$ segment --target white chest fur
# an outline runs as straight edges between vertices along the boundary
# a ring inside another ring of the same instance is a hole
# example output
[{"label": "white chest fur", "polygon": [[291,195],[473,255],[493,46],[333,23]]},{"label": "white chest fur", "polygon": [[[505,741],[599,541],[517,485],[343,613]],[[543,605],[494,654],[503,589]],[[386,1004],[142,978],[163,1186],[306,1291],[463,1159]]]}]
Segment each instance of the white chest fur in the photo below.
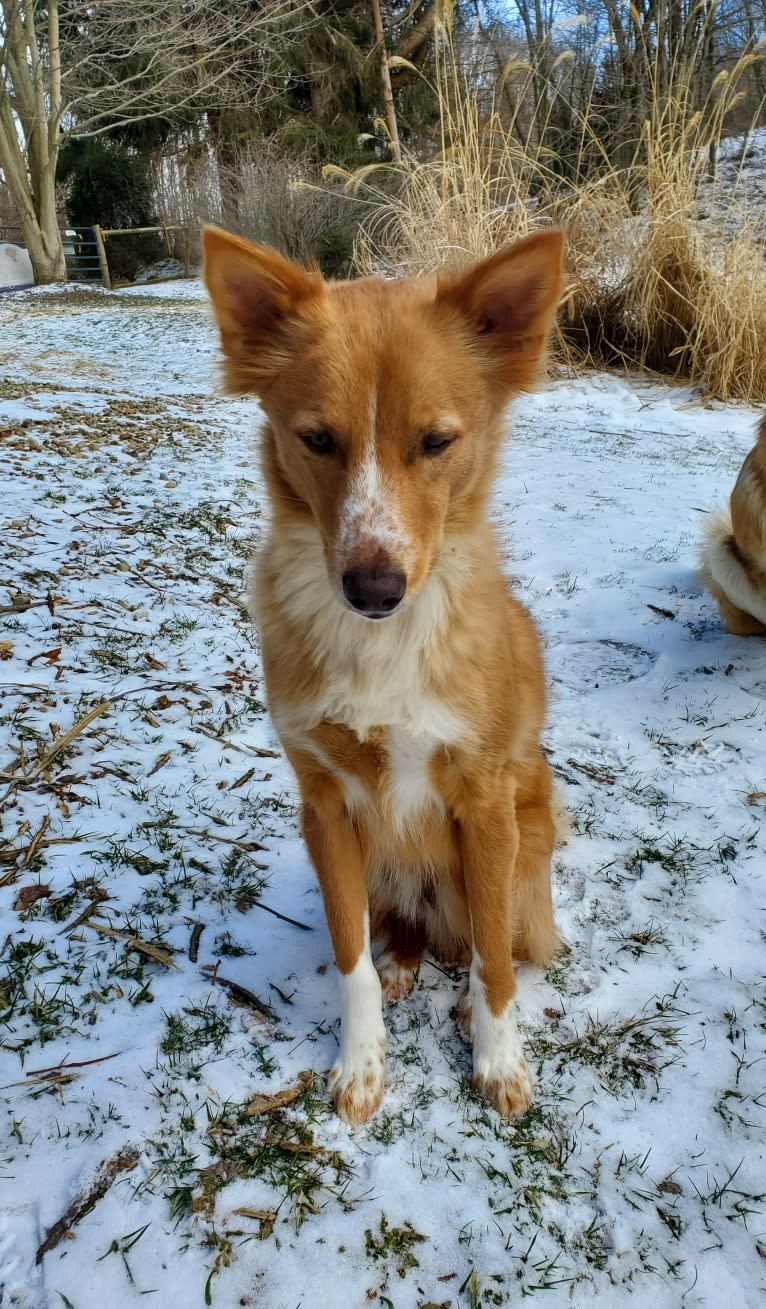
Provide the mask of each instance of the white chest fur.
[{"label": "white chest fur", "polygon": [[443,803],[433,784],[431,774],[431,760],[436,749],[449,743],[429,735],[412,736],[404,727],[394,727],[389,730],[386,745],[388,767],[385,782],[387,807],[394,826],[400,831],[410,828],[421,814],[434,806],[443,811]]},{"label": "white chest fur", "polygon": [[[272,704],[272,712],[279,734],[310,751],[330,768],[331,762],[305,734],[325,721],[345,725],[364,743],[375,729],[388,729],[382,745],[387,754],[387,767],[381,790],[387,814],[400,830],[409,827],[420,812],[441,802],[432,784],[430,766],[435,750],[464,743],[469,728],[444,697],[436,697],[429,684],[429,666],[440,641],[447,640],[452,589],[461,581],[459,564],[436,569],[418,597],[392,618],[373,623],[345,609],[331,587],[317,529],[303,526],[288,540],[273,541],[268,548],[268,564],[276,597],[325,674],[312,702]],[[372,800],[353,774],[339,772],[350,809],[360,808]]]}]

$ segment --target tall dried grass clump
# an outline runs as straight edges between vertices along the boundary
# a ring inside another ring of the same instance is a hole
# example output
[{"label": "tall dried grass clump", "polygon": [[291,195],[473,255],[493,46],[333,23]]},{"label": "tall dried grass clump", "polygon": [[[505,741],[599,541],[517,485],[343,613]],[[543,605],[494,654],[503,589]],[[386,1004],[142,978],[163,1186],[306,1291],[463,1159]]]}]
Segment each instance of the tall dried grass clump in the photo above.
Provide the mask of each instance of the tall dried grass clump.
[{"label": "tall dried grass clump", "polygon": [[[716,194],[710,171],[728,114],[738,100],[742,74],[757,54],[747,53],[732,70],[716,78],[709,103],[693,112],[688,67],[677,69],[669,84],[657,76],[631,165],[614,165],[599,139],[595,116],[588,105],[580,116],[582,166],[570,170],[575,180],[564,181],[553,155],[538,145],[546,133],[520,130],[493,112],[481,115],[475,95],[466,88],[452,50],[448,24],[442,24],[436,88],[440,110],[441,140],[437,157],[424,163],[407,158],[399,168],[373,166],[343,178],[348,191],[365,200],[366,213],[355,244],[355,266],[360,273],[412,274],[477,258],[542,226],[560,224],[567,230],[569,284],[559,328],[558,356],[574,366],[618,363],[683,377],[724,400],[766,401],[766,265],[762,231],[737,196]],[[721,214],[728,204],[739,204],[736,235],[723,235],[732,223],[699,220],[702,191],[706,207]],[[511,70],[518,81],[526,72],[520,60]]]},{"label": "tall dried grass clump", "polygon": [[[655,102],[644,129],[635,162],[627,173],[607,168],[601,182],[585,186],[562,202],[562,220],[569,233],[572,276],[569,301],[562,325],[564,339],[576,359],[601,363],[619,362],[689,379],[709,393],[725,400],[766,400],[766,254],[761,226],[738,197],[723,196],[709,176],[711,158],[715,155],[727,112],[736,97],[737,68],[727,79],[719,79],[719,99],[709,115],[689,112],[686,89],[679,86],[665,103]],[[706,205],[719,213],[717,224],[699,218],[702,195]],[[731,236],[725,210],[734,205],[737,231]]]}]

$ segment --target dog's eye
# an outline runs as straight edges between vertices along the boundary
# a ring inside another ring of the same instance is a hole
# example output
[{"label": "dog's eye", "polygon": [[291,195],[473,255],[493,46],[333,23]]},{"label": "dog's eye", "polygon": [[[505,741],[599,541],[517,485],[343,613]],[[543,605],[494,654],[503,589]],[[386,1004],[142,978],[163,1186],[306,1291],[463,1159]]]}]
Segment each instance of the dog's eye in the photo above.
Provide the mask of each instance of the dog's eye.
[{"label": "dog's eye", "polygon": [[322,428],[303,431],[299,433],[299,437],[307,447],[311,451],[318,454],[329,454],[334,452],[335,448],[335,442],[331,433],[327,429]]},{"label": "dog's eye", "polygon": [[433,431],[425,433],[421,440],[420,444],[421,452],[426,455],[432,455],[440,453],[446,450],[452,442],[453,438],[437,431]]}]

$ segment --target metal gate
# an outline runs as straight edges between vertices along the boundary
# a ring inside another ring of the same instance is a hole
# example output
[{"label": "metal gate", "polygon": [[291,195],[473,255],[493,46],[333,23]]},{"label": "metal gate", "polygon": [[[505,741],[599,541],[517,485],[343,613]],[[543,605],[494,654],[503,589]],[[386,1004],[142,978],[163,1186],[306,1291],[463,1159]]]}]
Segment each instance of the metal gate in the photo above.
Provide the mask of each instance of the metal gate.
[{"label": "metal gate", "polygon": [[[93,227],[70,227],[61,227],[62,239],[67,270],[68,281],[84,283],[103,283],[102,267],[96,235]],[[7,242],[24,246],[21,227],[0,226],[0,243]]]}]

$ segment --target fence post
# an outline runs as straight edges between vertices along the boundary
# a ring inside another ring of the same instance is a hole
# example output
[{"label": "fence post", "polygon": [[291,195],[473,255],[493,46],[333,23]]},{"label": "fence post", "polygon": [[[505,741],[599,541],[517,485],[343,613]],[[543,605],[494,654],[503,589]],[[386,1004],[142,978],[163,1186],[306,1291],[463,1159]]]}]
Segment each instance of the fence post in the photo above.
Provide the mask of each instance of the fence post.
[{"label": "fence post", "polygon": [[97,246],[100,265],[104,286],[111,291],[112,287],[105,246],[101,230],[100,225],[96,224],[93,228]]},{"label": "fence post", "polygon": [[188,223],[184,232],[184,264],[185,276],[188,280],[190,276],[190,254],[191,232]]}]

